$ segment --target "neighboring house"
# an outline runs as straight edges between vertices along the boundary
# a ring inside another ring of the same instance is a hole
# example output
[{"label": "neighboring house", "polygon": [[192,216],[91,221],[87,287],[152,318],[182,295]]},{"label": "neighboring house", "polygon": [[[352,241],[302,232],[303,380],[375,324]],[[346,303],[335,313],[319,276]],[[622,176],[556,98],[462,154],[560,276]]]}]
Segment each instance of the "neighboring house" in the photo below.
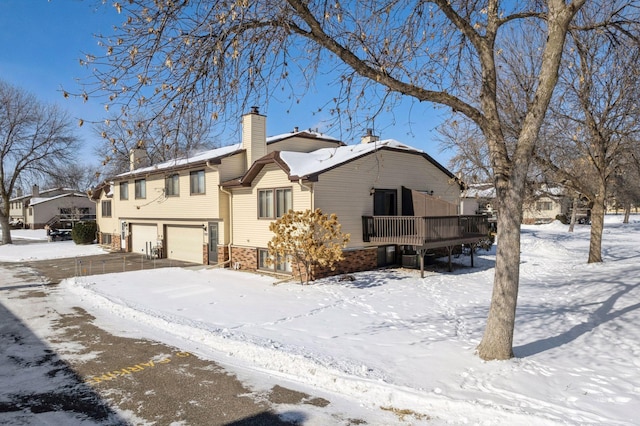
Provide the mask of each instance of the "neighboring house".
[{"label": "neighboring house", "polygon": [[[267,243],[273,237],[268,225],[289,210],[321,209],[324,213],[336,213],[343,232],[351,234],[351,239],[338,272],[364,270],[395,263],[403,250],[460,244],[470,239],[467,233],[461,242],[460,234],[465,232],[458,216],[461,183],[446,169],[424,152],[393,140],[381,140],[371,134],[366,135],[361,144],[348,146],[336,139],[311,131],[299,131],[266,138],[266,118],[255,109],[243,116],[242,143],[209,151],[190,158],[132,170],[117,177],[94,192],[92,197],[98,204],[98,221],[102,243],[109,244],[112,248],[207,264],[224,262],[237,269],[260,269],[286,273],[295,272],[285,258],[270,267],[267,263]],[[426,223],[432,235],[419,237]],[[404,220],[402,230],[396,225]]]},{"label": "neighboring house", "polygon": [[466,215],[485,214],[495,218],[495,211],[494,200],[496,196],[493,184],[487,183],[481,183],[479,184],[470,184],[462,191],[460,202],[461,214]]},{"label": "neighboring house", "polygon": [[497,212],[495,204],[496,193],[493,184],[481,183],[467,185],[461,194],[460,203],[461,215],[481,215],[486,216],[489,224],[489,228],[492,233],[497,232]]},{"label": "neighboring house", "polygon": [[14,224],[20,224],[31,229],[42,229],[47,225],[70,228],[80,220],[95,220],[95,204],[91,202],[87,195],[68,188],[57,188],[40,191],[37,185],[33,185],[31,195],[20,195],[10,200],[10,221]]},{"label": "neighboring house", "polygon": [[550,187],[544,186],[535,191],[532,197],[523,204],[523,218],[522,223],[527,224],[540,224],[549,223],[555,220],[560,215],[569,216],[572,203],[572,199],[566,193],[565,189],[561,187]]},{"label": "neighboring house", "polygon": [[[551,187],[544,185],[534,191],[533,195],[527,198],[523,204],[523,218],[522,223],[527,224],[537,224],[548,223],[554,221],[558,215],[565,215],[568,219],[571,213],[572,199],[567,193],[565,189],[557,186]],[[495,189],[492,184],[483,183],[479,184],[470,184],[463,192],[461,198],[461,206],[462,214],[479,214],[488,215],[491,221],[495,222],[497,214],[495,207]],[[588,209],[583,208],[582,202],[578,211],[578,219],[586,217]]]}]

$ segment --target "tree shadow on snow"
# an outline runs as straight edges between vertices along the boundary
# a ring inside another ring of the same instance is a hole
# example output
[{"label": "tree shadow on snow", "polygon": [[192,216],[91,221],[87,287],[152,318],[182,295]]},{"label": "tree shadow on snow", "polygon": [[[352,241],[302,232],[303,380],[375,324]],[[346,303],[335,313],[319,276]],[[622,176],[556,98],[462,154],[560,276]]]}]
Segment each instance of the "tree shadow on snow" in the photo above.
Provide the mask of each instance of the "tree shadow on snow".
[{"label": "tree shadow on snow", "polygon": [[0,302],[0,340],[4,342],[0,350],[0,373],[3,377],[3,391],[0,397],[0,413],[6,422],[17,422],[40,423],[39,415],[43,415],[42,422],[46,423],[48,413],[64,413],[71,418],[76,418],[79,422],[90,421],[112,425],[127,424],[89,385],[85,384],[80,376],[51,348],[32,332],[30,328]]},{"label": "tree shadow on snow", "polygon": [[407,280],[413,278],[411,275],[404,273],[401,269],[388,268],[376,270],[341,275],[328,278],[326,278],[325,284],[334,285],[338,285],[349,288],[360,289],[366,289],[380,286],[394,282]]},{"label": "tree shadow on snow", "polygon": [[586,320],[579,324],[575,325],[561,334],[549,337],[532,342],[513,348],[514,355],[520,358],[532,356],[569,343],[588,333],[589,333],[603,324],[618,318],[630,312],[640,309],[640,302],[629,305],[618,309],[614,309],[614,305],[635,289],[640,287],[640,283],[631,285],[618,282],[615,285],[622,288],[610,296],[605,301],[572,306],[568,306],[565,310],[560,310],[554,307],[547,311],[541,311],[535,307],[530,308],[538,311],[539,316],[551,317],[556,316],[563,312],[579,314],[584,312],[585,308],[592,307],[597,309],[590,312]]}]

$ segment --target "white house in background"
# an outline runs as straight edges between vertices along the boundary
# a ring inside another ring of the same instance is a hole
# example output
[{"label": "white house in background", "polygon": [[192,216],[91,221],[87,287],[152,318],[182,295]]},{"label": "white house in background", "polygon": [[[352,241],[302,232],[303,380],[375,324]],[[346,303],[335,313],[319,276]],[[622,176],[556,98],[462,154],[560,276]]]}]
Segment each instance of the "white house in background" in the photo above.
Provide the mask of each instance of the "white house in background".
[{"label": "white house in background", "polygon": [[536,190],[533,195],[523,206],[523,223],[528,224],[549,223],[555,220],[557,216],[562,215],[569,216],[572,203],[572,199],[567,194],[565,189],[559,186],[549,187],[545,185]]},{"label": "white house in background", "polygon": [[481,183],[479,184],[468,184],[461,194],[460,202],[461,214],[465,215],[486,214],[493,217],[495,212],[494,200],[496,196],[495,189],[492,183]]},{"label": "white house in background", "polygon": [[95,205],[87,195],[70,188],[56,188],[40,191],[38,185],[33,185],[31,194],[18,196],[10,200],[10,223],[15,224],[20,224],[31,229],[42,229],[47,225],[70,228],[78,221],[95,219]]},{"label": "white house in background", "polygon": [[[531,196],[527,197],[523,205],[523,218],[522,223],[527,224],[548,223],[556,219],[557,215],[569,215],[571,207],[571,197],[567,195],[565,189],[557,186],[551,187],[544,185],[535,190]],[[497,213],[494,202],[496,194],[493,184],[487,183],[482,183],[478,184],[469,184],[467,188],[462,193],[460,202],[462,214],[483,214],[487,215],[495,221]],[[579,214],[585,216],[584,211]]]},{"label": "white house in background", "polygon": [[[346,259],[338,269],[342,272],[370,269],[395,262],[404,248],[394,241],[372,242],[370,229],[364,224],[366,217],[450,217],[457,223],[445,226],[456,232],[463,232],[458,220],[461,184],[454,175],[424,152],[394,140],[381,140],[369,132],[359,144],[348,146],[336,139],[316,132],[299,130],[266,138],[266,118],[254,109],[242,118],[242,141],[237,144],[204,152],[194,156],[136,169],[137,159],[131,158],[132,170],[117,176],[94,191],[91,198],[97,203],[100,242],[111,248],[206,264],[222,263],[245,270],[272,269],[267,263],[267,243],[272,237],[268,225],[289,210],[319,209],[337,215],[343,231],[351,234],[351,240],[345,253]],[[293,268],[286,262],[281,262],[274,267],[274,272],[291,273]],[[448,235],[449,242],[453,241],[454,234]]]}]

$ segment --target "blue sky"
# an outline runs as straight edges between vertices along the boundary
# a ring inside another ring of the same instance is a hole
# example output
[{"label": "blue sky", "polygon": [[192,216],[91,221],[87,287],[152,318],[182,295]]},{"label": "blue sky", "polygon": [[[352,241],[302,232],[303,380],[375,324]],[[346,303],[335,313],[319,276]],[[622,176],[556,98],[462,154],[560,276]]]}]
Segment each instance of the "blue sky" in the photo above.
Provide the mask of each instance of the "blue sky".
[{"label": "blue sky", "polygon": [[[109,34],[113,25],[121,19],[109,2],[102,7],[99,0],[0,0],[0,79],[31,92],[44,102],[60,104],[73,118],[83,118],[85,122],[103,120],[105,112],[100,102],[91,99],[85,104],[80,99],[63,98],[61,88],[72,92],[80,90],[76,79],[87,78],[89,71],[80,65],[79,60],[86,53],[100,53],[94,33]],[[383,139],[392,138],[425,151],[446,166],[451,153],[441,153],[436,138],[435,126],[440,123],[439,112],[427,104],[419,104],[409,113],[410,106],[408,102],[395,110],[395,123],[390,116],[381,116],[376,123],[376,131]],[[310,92],[299,105],[287,112],[288,106],[271,101],[268,111],[261,110],[267,117],[267,134],[273,135],[291,131],[294,127],[305,128],[319,128],[322,132],[322,117],[311,113],[324,101],[317,98],[318,94]],[[78,132],[84,143],[82,157],[84,163],[98,163],[98,159],[94,157],[92,148],[100,140],[86,123]],[[237,142],[237,140],[221,141],[223,145]],[[342,137],[334,131],[326,131],[332,136]],[[323,92],[323,87],[317,87],[318,92]],[[344,140],[350,144],[358,141]]]}]

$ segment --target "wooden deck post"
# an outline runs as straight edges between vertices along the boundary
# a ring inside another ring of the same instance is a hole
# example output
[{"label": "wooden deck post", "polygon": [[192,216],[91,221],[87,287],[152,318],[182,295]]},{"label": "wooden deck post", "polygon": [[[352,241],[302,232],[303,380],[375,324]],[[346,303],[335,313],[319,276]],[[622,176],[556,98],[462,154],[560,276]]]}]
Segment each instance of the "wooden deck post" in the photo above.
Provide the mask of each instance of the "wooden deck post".
[{"label": "wooden deck post", "polygon": [[421,278],[424,278],[424,257],[426,253],[427,250],[425,249],[417,249],[417,252],[419,256],[420,260],[420,268]]}]

